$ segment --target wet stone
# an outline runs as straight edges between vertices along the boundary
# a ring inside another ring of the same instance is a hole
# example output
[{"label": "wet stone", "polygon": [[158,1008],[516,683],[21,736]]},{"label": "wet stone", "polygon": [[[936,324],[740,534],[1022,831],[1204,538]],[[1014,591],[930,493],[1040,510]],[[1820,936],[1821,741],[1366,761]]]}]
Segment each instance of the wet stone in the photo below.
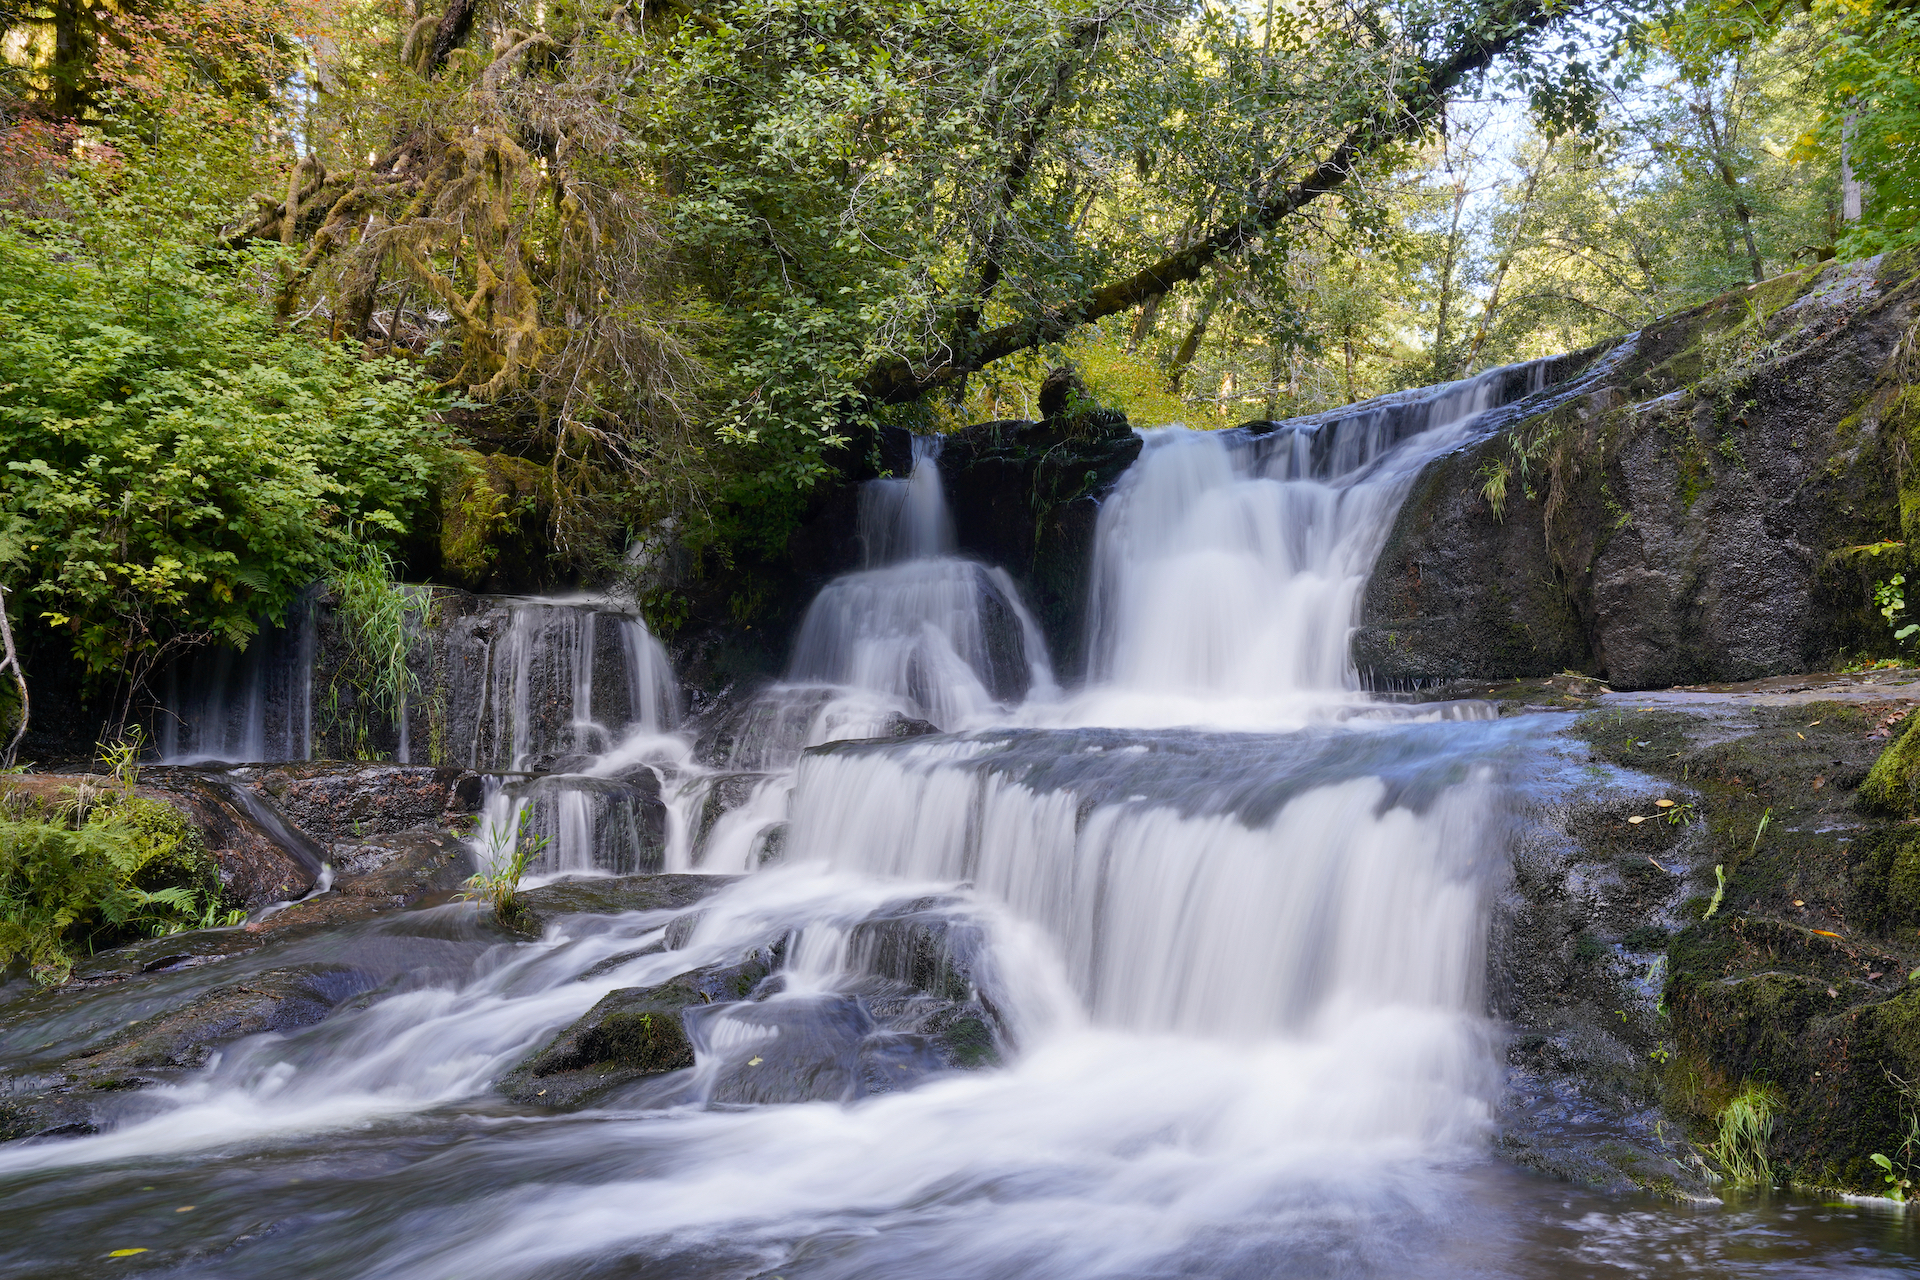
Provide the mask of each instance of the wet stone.
[{"label": "wet stone", "polygon": [[598,877],[564,881],[529,890],[518,895],[524,929],[537,935],[562,917],[573,915],[616,915],[629,912],[682,910],[732,883],[736,877],[689,874],[662,874],[618,877]]},{"label": "wet stone", "polygon": [[484,798],[481,776],[468,770],[405,765],[328,762],[303,762],[237,771],[255,791],[271,797],[297,826],[317,840],[330,843],[379,837],[422,827],[453,827],[477,812]]},{"label": "wet stone", "polygon": [[498,1090],[517,1103],[554,1107],[585,1105],[613,1088],[695,1066],[695,1051],[683,1018],[687,1011],[746,1000],[771,973],[779,960],[771,949],[758,949],[737,964],[703,968],[651,987],[618,989],[605,995],[589,1012],[499,1081]]}]

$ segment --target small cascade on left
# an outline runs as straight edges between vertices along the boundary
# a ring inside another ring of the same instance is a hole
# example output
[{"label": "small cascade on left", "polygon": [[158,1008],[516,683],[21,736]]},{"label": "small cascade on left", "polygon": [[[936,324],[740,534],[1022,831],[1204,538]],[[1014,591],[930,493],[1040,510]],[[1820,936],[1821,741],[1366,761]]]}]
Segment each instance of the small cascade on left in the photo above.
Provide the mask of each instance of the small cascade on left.
[{"label": "small cascade on left", "polygon": [[311,758],[313,747],[313,672],[317,646],[318,585],[294,600],[282,625],[266,625],[244,651],[223,646],[194,651],[172,666],[160,680],[160,703],[151,735],[161,760],[167,763],[293,761]]}]

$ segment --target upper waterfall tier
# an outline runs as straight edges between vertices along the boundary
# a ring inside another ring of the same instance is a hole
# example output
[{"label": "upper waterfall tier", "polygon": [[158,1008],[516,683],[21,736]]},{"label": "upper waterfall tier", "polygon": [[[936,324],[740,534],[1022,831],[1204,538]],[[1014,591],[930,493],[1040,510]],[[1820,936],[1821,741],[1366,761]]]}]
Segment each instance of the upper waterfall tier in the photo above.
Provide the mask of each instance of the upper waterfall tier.
[{"label": "upper waterfall tier", "polygon": [[871,480],[861,492],[860,527],[868,569],[837,578],[818,594],[802,622],[788,672],[792,683],[841,686],[898,700],[906,710],[943,728],[953,729],[1054,687],[1044,639],[1005,570],[952,556],[954,537],[938,467],[940,437],[915,437],[912,469],[908,478]]},{"label": "upper waterfall tier", "polygon": [[1097,535],[1089,643],[1092,684],[1125,693],[1215,700],[1350,691],[1358,684],[1348,651],[1359,595],[1406,490],[1423,465],[1469,438],[1485,411],[1543,385],[1549,362],[1543,361],[1437,387],[1403,393],[1311,418],[1214,432],[1169,427],[1143,432],[1147,447],[1101,512]]}]

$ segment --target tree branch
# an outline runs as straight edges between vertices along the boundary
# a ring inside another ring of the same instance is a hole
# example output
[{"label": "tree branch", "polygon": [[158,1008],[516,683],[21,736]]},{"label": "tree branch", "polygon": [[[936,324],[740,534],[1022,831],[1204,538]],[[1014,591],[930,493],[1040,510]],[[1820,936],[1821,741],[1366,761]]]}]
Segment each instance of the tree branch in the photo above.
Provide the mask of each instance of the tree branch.
[{"label": "tree branch", "polygon": [[1218,224],[1195,242],[1149,266],[1044,313],[1008,323],[982,334],[967,352],[918,363],[896,357],[877,362],[862,379],[859,391],[872,404],[906,403],[1011,354],[1062,339],[1077,326],[1131,309],[1210,269],[1218,258],[1243,250],[1307,204],[1345,184],[1362,159],[1392,143],[1425,133],[1451,91],[1530,35],[1542,31],[1571,11],[1561,0],[1496,0],[1473,29],[1490,35],[1468,34],[1448,57],[1427,63],[1416,87],[1355,125],[1314,169],[1233,222]]},{"label": "tree branch", "polygon": [[1080,57],[1092,49],[1111,20],[1111,14],[1100,14],[1079,26],[1055,68],[1052,81],[1027,117],[1014,142],[1014,148],[999,184],[981,255],[978,276],[973,293],[956,316],[954,349],[964,357],[972,344],[984,305],[1004,275],[1004,256],[1012,227],[1011,208],[1028,182],[1047,121],[1066,92]]}]

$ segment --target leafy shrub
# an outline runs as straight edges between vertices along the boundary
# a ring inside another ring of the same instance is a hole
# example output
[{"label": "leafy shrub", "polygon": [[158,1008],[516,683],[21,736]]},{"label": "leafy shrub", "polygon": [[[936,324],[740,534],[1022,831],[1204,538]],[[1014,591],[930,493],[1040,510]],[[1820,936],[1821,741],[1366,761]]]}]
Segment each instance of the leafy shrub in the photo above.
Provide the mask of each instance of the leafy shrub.
[{"label": "leafy shrub", "polygon": [[363,359],[343,346],[309,339],[279,327],[247,285],[270,274],[273,262],[153,235],[124,239],[126,223],[103,216],[69,223],[0,226],[0,570],[69,635],[76,655],[95,675],[140,670],[170,638],[193,638],[240,646],[334,563],[352,525],[393,538],[404,533],[436,484],[443,453],[425,422],[426,392],[408,365]]},{"label": "leafy shrub", "polygon": [[77,957],[139,937],[236,922],[241,913],[223,911],[217,866],[196,832],[172,806],[144,797],[111,790],[103,795],[76,795],[51,814],[0,819],[0,969],[24,960],[39,981],[51,984],[66,980]]}]

